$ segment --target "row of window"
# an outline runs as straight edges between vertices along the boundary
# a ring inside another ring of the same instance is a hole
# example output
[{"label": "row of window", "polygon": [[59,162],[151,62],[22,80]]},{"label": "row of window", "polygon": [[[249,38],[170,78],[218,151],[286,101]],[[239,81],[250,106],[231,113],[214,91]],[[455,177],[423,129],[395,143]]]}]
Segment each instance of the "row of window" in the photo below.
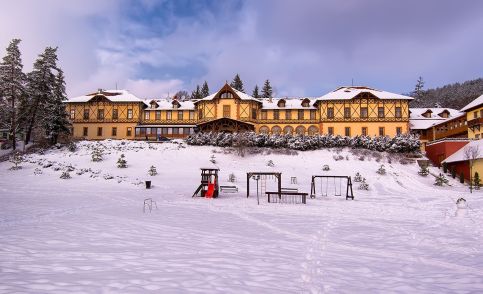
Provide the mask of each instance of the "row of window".
[{"label": "row of window", "polygon": [[[479,111],[474,111],[473,114],[473,119],[479,118],[477,117],[483,117],[483,109],[481,110],[478,112]],[[478,115],[479,113],[479,116]]]},{"label": "row of window", "polygon": [[[166,111],[166,120],[172,120],[173,118],[173,116],[172,111]],[[184,112],[182,111],[178,111],[177,114],[177,120],[183,120],[184,118]],[[159,111],[155,111],[155,120],[161,120],[161,111],[157,110]],[[195,112],[193,111],[189,111],[189,120],[194,120],[195,118]],[[144,114],[144,119],[146,120],[150,120],[150,112],[146,111]]]},{"label": "row of window", "polygon": [[[112,137],[116,137],[118,132],[116,131],[118,131],[117,127],[112,127],[111,130],[111,135]],[[103,127],[97,127],[97,136],[102,137],[103,135]],[[127,127],[126,131],[126,135],[127,137],[131,137],[132,135],[132,127]],[[89,135],[89,129],[88,127],[84,127],[83,130],[83,136],[86,137]]]},{"label": "row of window", "polygon": [[[351,137],[351,127],[345,127],[344,132],[345,136]],[[379,136],[385,136],[386,132],[385,131],[385,127],[380,127],[378,128]],[[361,130],[361,135],[366,136],[368,135],[368,128],[366,127],[362,127]],[[334,135],[334,128],[332,127],[328,127],[327,132],[330,135]],[[398,135],[402,134],[402,127],[396,127],[396,134]]]},{"label": "row of window", "polygon": [[[368,107],[361,107],[360,110],[360,118],[368,118]],[[344,107],[344,118],[351,118],[352,116],[352,109],[349,107]],[[327,107],[327,118],[331,119],[334,118],[334,109],[333,107],[329,107],[328,109]],[[384,118],[385,116],[385,108],[383,107],[378,107],[378,118]],[[395,117],[397,118],[401,118],[402,116],[402,111],[401,107],[396,107],[395,110]]]},{"label": "row of window", "polygon": [[[97,118],[98,120],[102,120],[105,118],[105,114],[104,109],[98,109],[97,112]],[[83,114],[83,119],[85,120],[89,120],[90,118],[90,110],[88,109],[84,109]],[[118,109],[112,109],[112,119],[115,120],[119,119],[119,114]],[[133,109],[128,109],[127,111],[126,118],[128,119],[132,119],[133,117]],[[75,110],[73,109],[71,110],[70,111],[70,119],[74,120],[76,116]]]},{"label": "row of window", "polygon": [[151,127],[153,128],[145,127],[139,127],[135,129],[136,135],[137,136],[147,136],[168,135],[177,135],[181,134],[185,135],[189,135],[193,133],[193,128],[189,127],[157,127],[159,128]]},{"label": "row of window", "polygon": [[[285,118],[286,120],[290,120],[294,119],[294,117],[291,110],[285,110]],[[297,113],[296,119],[301,120],[305,119],[304,116],[305,110],[298,110]],[[278,109],[274,109],[276,110],[273,110],[273,119],[275,120],[279,120],[280,118],[280,112]],[[261,113],[261,119],[263,120],[267,120],[268,118],[268,111],[266,110],[262,110]],[[310,119],[315,121],[316,117],[316,110],[310,110]]]}]

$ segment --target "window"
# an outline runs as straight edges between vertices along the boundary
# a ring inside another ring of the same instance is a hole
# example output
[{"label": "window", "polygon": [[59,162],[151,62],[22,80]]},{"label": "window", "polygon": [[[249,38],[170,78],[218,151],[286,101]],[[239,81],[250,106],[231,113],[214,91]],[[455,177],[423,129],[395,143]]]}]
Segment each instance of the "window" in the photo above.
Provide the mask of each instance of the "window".
[{"label": "window", "polygon": [[316,118],[316,110],[310,110],[310,118],[311,120],[315,120]]},{"label": "window", "polygon": [[179,128],[172,128],[172,134],[177,135],[179,134]]},{"label": "window", "polygon": [[328,133],[329,135],[333,135],[334,134],[333,127],[328,127]]},{"label": "window", "polygon": [[292,118],[292,114],[291,110],[286,110],[285,113],[285,119],[287,120],[291,120]]},{"label": "window", "polygon": [[172,120],[172,111],[166,111],[166,119],[168,120]]},{"label": "window", "polygon": [[70,119],[75,119],[75,110],[71,110],[70,113]]},{"label": "window", "polygon": [[481,110],[480,111],[480,117],[483,117],[483,109]]},{"label": "window", "polygon": [[327,118],[332,119],[334,118],[334,109],[333,107],[329,107],[328,109],[327,107]]},{"label": "window", "polygon": [[145,111],[144,119],[147,120],[151,119],[150,118],[150,112],[149,111]]},{"label": "window", "polygon": [[86,137],[88,136],[88,127],[84,127],[83,130],[83,136]]},{"label": "window", "polygon": [[306,100],[302,102],[302,107],[309,107],[310,105],[310,101]]},{"label": "window", "polygon": [[368,116],[368,108],[366,107],[361,107],[360,113],[360,117],[363,118],[367,118]]},{"label": "window", "polygon": [[198,118],[201,119],[203,118],[203,112],[201,108],[199,111]]},{"label": "window", "polygon": [[223,117],[228,118],[230,118],[231,110],[231,109],[230,105],[223,105]]},{"label": "window", "polygon": [[178,120],[183,120],[183,111],[178,111]]},{"label": "window", "polygon": [[133,110],[132,109],[128,109],[127,112],[127,119],[132,119],[133,117]]},{"label": "window", "polygon": [[195,112],[193,111],[189,111],[189,118],[190,120],[194,120],[195,118]]},{"label": "window", "polygon": [[304,118],[304,110],[298,110],[298,120],[303,120]]},{"label": "window", "polygon": [[396,127],[396,133],[397,135],[401,135],[402,133],[402,127]]},{"label": "window", "polygon": [[350,127],[345,127],[345,136],[350,137],[351,136]]},{"label": "window", "polygon": [[233,94],[230,92],[225,92],[221,94],[220,98],[233,98]]},{"label": "window", "polygon": [[402,116],[402,114],[401,107],[396,107],[395,110],[395,117],[397,118],[401,118]]},{"label": "window", "polygon": [[128,127],[127,130],[126,134],[128,137],[132,136],[132,127]]},{"label": "window", "polygon": [[480,134],[476,134],[475,137],[475,139],[480,139]]},{"label": "window", "polygon": [[268,116],[267,115],[267,111],[266,110],[262,110],[261,113],[261,118],[262,120],[266,120]]},{"label": "window", "polygon": [[119,119],[118,118],[118,109],[113,109],[112,119],[113,118],[115,120]]},{"label": "window", "polygon": [[283,108],[287,105],[286,104],[284,100],[279,100],[278,104],[277,102],[278,106],[278,107]]},{"label": "window", "polygon": [[384,108],[385,107],[378,107],[378,116],[379,118],[383,118],[385,117]]},{"label": "window", "polygon": [[84,109],[83,118],[84,120],[88,120],[89,118],[89,109]]},{"label": "window", "polygon": [[478,116],[478,112],[476,111],[474,111],[473,115],[475,120]]},{"label": "window", "polygon": [[151,128],[151,133],[152,135],[156,135],[157,133],[157,128]]},{"label": "window", "polygon": [[98,120],[103,120],[104,118],[104,109],[98,109],[98,114],[97,116]]},{"label": "window", "polygon": [[97,132],[97,136],[102,136],[102,130],[103,132],[102,127],[98,127]]},{"label": "window", "polygon": [[363,136],[367,136],[367,127],[362,127],[361,133]]},{"label": "window", "polygon": [[115,136],[113,137],[117,136],[117,127],[112,127],[112,136]]},{"label": "window", "polygon": [[161,120],[161,110],[160,112],[159,110],[155,112],[155,120]]},{"label": "window", "polygon": [[[277,120],[280,118],[279,111],[280,110],[274,110],[273,115],[274,115],[274,119]],[[272,131],[273,133],[273,130]]]},{"label": "window", "polygon": [[383,127],[379,127],[379,136],[385,136],[385,128]]},{"label": "window", "polygon": [[183,128],[183,134],[185,135],[189,135],[190,133],[190,128]]},{"label": "window", "polygon": [[351,112],[350,107],[344,107],[344,118],[351,118]]},{"label": "window", "polygon": [[257,117],[257,109],[256,108],[252,108],[252,119],[256,119]]}]

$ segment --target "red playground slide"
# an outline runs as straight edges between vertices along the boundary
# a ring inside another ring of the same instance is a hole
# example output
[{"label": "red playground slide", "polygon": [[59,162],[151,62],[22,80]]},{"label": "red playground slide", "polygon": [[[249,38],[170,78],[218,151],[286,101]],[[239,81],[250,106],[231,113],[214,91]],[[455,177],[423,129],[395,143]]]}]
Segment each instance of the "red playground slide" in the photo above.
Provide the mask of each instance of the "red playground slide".
[{"label": "red playground slide", "polygon": [[213,198],[214,191],[215,185],[215,183],[209,183],[208,186],[208,188],[205,194],[205,197],[208,198]]}]

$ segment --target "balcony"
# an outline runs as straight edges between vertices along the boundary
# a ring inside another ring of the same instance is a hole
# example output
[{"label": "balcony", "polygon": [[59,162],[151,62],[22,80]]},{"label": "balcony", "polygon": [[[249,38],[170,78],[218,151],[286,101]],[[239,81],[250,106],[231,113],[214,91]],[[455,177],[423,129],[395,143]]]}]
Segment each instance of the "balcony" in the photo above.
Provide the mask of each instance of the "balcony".
[{"label": "balcony", "polygon": [[479,117],[481,118],[478,118],[470,120],[467,122],[468,128],[472,128],[477,126],[481,126],[479,125],[483,124],[483,117]]},{"label": "balcony", "polygon": [[465,125],[463,125],[458,127],[441,132],[436,132],[435,137],[436,140],[444,138],[453,138],[458,137],[467,138],[468,131],[468,127]]}]

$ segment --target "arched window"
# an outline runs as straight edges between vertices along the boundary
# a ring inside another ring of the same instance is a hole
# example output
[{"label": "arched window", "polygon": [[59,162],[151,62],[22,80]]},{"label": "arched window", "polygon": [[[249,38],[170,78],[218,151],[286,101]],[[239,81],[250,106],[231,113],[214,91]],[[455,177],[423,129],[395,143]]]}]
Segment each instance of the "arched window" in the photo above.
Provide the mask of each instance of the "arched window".
[{"label": "arched window", "polygon": [[294,130],[292,126],[285,126],[283,130],[284,135],[285,134],[289,134],[292,135]]},{"label": "arched window", "polygon": [[282,130],[279,126],[276,126],[272,127],[272,134],[281,134]]},{"label": "arched window", "polygon": [[259,133],[263,133],[268,134],[269,132],[269,128],[266,126],[262,126],[261,128],[260,126]]},{"label": "arched window", "polygon": [[296,131],[296,134],[300,135],[304,135],[305,133],[305,127],[303,126],[298,126],[295,131]]},{"label": "arched window", "polygon": [[220,96],[220,98],[234,98],[233,94],[230,92],[223,92]]},{"label": "arched window", "polygon": [[319,133],[319,131],[318,127],[314,126],[310,126],[308,129],[308,135],[312,135],[311,136],[315,135]]}]

